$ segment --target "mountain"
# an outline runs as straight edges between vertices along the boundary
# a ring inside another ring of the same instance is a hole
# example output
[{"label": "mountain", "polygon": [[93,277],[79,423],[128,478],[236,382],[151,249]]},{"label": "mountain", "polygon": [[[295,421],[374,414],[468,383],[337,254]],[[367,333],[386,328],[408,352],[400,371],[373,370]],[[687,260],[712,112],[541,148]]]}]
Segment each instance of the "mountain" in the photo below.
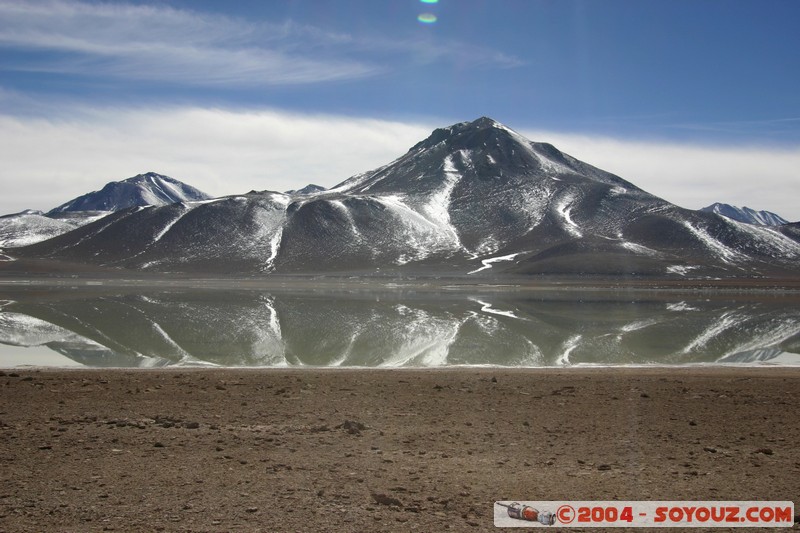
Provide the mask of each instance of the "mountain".
[{"label": "mountain", "polygon": [[107,183],[100,191],[94,191],[76,198],[51,210],[48,215],[73,211],[116,211],[132,207],[149,205],[162,206],[184,201],[210,200],[211,196],[197,189],[170,177],[150,172],[132,177],[125,180]]},{"label": "mountain", "polygon": [[722,203],[715,203],[701,209],[701,211],[714,213],[740,222],[752,224],[771,226],[778,226],[789,222],[776,214],[768,211],[757,211],[747,207],[742,208]]},{"label": "mountain", "polygon": [[546,143],[532,142],[503,125],[486,117],[438,129],[396,160],[380,168],[353,177],[328,190],[305,196],[263,191],[199,202],[184,201],[161,207],[136,207],[123,210],[44,242],[13,250],[14,256],[156,271],[256,275],[272,273],[347,273],[492,276],[496,274],[690,277],[779,276],[797,275],[800,244],[795,232],[740,223],[714,214],[680,208],[641,189],[626,180],[582,162]]}]

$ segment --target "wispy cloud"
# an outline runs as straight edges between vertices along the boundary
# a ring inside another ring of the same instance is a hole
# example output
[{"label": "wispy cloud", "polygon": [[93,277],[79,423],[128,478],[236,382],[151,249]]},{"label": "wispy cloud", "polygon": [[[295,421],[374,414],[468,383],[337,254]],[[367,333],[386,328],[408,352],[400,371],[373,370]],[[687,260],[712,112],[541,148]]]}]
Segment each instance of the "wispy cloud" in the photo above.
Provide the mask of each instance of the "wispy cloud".
[{"label": "wispy cloud", "polygon": [[346,43],[347,37],[291,24],[252,23],[236,18],[199,13],[159,6],[123,4],[95,4],[58,0],[20,3],[2,0],[0,4],[0,45],[11,48],[61,53],[58,59],[44,54],[37,58],[26,57],[26,63],[15,65],[15,69],[71,74],[100,75],[188,84],[272,84],[307,83],[369,76],[381,71],[383,67],[341,55],[335,56],[309,52],[311,48]]},{"label": "wispy cloud", "polygon": [[386,72],[389,64],[445,61],[506,67],[516,65],[519,61],[502,53],[459,42],[451,42],[444,46],[427,46],[423,43],[371,35],[352,36],[290,22],[249,21],[238,18],[155,5],[118,3],[91,3],[67,0],[47,0],[36,2],[0,1],[0,47],[40,53],[26,56],[24,62],[5,61],[5,69],[10,70],[91,76],[105,76],[120,79],[156,81],[187,85],[232,85],[243,86],[304,84],[364,78]]}]

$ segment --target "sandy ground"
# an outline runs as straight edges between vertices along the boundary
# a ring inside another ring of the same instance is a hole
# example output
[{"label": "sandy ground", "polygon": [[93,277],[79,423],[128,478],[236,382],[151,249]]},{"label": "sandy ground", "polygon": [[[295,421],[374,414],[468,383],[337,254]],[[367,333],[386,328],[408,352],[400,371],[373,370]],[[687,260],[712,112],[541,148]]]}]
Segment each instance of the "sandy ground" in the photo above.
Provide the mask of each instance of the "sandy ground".
[{"label": "sandy ground", "polygon": [[800,503],[800,369],[762,368],[680,368],[672,369],[590,369],[550,370],[451,369],[435,370],[5,370],[0,372],[0,531],[493,531],[493,501],[497,500],[790,500]]}]

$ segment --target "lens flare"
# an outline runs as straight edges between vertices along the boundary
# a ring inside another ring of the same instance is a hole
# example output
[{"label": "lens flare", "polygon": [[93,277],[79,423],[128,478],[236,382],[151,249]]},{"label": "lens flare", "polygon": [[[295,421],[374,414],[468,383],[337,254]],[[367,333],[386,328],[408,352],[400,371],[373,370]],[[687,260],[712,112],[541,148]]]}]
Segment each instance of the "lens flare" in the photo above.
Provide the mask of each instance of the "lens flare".
[{"label": "lens flare", "polygon": [[438,3],[439,0],[419,0],[423,3],[430,4],[434,4]]},{"label": "lens flare", "polygon": [[430,13],[421,13],[417,18],[419,22],[426,24],[432,24],[436,22],[437,18],[434,14]]}]

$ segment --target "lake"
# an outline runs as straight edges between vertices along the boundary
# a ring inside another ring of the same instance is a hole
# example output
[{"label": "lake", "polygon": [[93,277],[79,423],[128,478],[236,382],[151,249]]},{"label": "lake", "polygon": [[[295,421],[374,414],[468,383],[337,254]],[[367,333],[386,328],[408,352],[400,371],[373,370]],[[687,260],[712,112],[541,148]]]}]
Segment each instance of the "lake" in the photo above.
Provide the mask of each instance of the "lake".
[{"label": "lake", "polygon": [[568,287],[537,290],[497,287],[418,288],[411,285],[384,288],[359,286],[242,288],[235,285],[195,289],[168,285],[116,287],[100,284],[67,286],[7,285],[0,287],[0,366],[164,367],[173,366],[282,367],[442,367],[456,365],[555,367],[583,365],[800,364],[800,309],[796,293],[644,290],[592,290]]}]

